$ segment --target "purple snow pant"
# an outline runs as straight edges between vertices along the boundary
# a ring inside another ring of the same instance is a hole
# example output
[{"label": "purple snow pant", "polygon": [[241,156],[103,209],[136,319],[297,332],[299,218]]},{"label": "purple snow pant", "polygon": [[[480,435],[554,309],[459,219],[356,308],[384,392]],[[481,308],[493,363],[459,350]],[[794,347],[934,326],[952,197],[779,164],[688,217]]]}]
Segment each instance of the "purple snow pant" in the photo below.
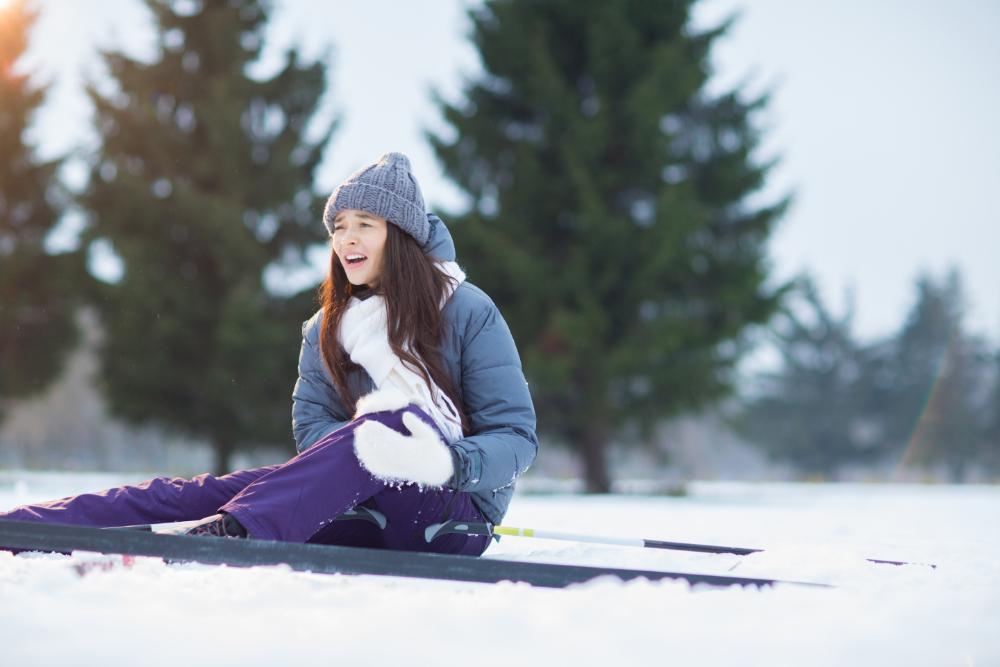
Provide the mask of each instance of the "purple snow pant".
[{"label": "purple snow pant", "polygon": [[[33,505],[25,505],[0,515],[4,519],[105,527],[196,520],[224,511],[232,515],[248,530],[251,538],[480,556],[490,542],[487,536],[445,535],[428,544],[423,537],[426,526],[449,519],[480,522],[485,520],[466,492],[391,483],[375,478],[362,467],[353,450],[354,430],[370,418],[405,434],[401,416],[408,410],[430,423],[428,416],[413,405],[399,410],[378,412],[362,416],[330,434],[284,464],[239,471],[218,477],[206,473],[190,479],[159,477],[144,482]],[[363,519],[333,522],[338,515],[358,505],[379,511],[388,519],[385,530]]]}]

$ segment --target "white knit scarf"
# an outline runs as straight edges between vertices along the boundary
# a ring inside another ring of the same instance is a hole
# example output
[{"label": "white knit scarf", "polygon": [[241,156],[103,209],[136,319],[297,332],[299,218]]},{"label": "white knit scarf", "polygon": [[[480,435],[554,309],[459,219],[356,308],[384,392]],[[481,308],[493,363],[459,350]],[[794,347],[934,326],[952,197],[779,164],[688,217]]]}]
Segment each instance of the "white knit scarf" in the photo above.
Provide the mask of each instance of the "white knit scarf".
[{"label": "white knit scarf", "polygon": [[[392,350],[388,342],[386,309],[384,297],[373,295],[364,300],[352,296],[340,324],[340,343],[353,361],[363,367],[371,377],[377,389],[382,390],[390,386],[403,392],[407,398],[423,409],[436,423],[449,442],[462,438],[461,423],[458,410],[444,392],[434,382],[430,388],[420,374],[407,367]],[[444,305],[466,276],[456,262],[437,262],[438,266],[450,279],[440,306]]]}]

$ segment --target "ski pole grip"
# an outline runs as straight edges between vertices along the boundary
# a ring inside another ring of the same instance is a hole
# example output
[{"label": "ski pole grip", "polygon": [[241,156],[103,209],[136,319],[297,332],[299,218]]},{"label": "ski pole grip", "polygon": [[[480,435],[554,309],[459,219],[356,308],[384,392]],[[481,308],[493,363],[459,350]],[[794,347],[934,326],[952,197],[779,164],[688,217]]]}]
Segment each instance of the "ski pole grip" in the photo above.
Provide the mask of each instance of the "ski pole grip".
[{"label": "ski pole grip", "polygon": [[424,529],[425,542],[429,543],[440,536],[448,534],[481,535],[493,536],[489,524],[484,523],[456,521],[452,520],[429,525]]}]

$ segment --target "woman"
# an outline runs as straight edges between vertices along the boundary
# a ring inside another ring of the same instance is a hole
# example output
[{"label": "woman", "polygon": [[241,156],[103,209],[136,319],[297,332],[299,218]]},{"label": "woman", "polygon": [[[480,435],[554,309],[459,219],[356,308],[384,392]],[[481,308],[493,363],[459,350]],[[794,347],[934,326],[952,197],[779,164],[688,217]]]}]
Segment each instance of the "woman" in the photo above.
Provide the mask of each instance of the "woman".
[{"label": "woman", "polygon": [[[332,193],[323,215],[333,245],[329,273],[321,288],[322,308],[304,324],[298,380],[293,391],[293,430],[299,454],[286,463],[216,477],[205,473],[190,480],[160,477],[135,485],[16,508],[0,518],[108,527],[206,518],[187,532],[195,535],[236,537],[480,555],[488,545],[489,537],[449,534],[426,543],[424,527],[447,520],[500,522],[508,507],[516,478],[528,468],[537,453],[534,410],[511,333],[489,296],[468,282],[455,261],[454,245],[442,220],[425,212],[423,198],[406,156],[389,152],[352,175]],[[385,523],[334,520],[358,506],[385,518]]]}]

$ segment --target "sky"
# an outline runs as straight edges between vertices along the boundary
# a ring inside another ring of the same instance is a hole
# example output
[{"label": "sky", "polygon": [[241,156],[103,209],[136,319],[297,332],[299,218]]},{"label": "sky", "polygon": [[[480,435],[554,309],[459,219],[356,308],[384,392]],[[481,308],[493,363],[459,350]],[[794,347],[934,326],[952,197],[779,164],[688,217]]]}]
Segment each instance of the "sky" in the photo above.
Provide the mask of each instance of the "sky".
[{"label": "sky", "polygon": [[[1000,344],[1000,170],[1000,39],[1000,3],[989,0],[860,2],[768,0],[704,0],[694,8],[694,26],[709,27],[738,11],[741,15],[728,34],[716,42],[710,91],[725,91],[741,85],[748,96],[769,90],[772,102],[759,120],[765,132],[758,159],[781,157],[760,197],[762,202],[793,193],[795,202],[774,234],[769,251],[776,281],[807,273],[815,278],[827,302],[840,314],[852,298],[856,334],[869,340],[893,333],[914,303],[914,279],[925,270],[937,276],[956,266],[966,279],[968,329]],[[462,194],[448,181],[424,137],[425,131],[447,132],[432,100],[432,90],[451,102],[459,100],[464,83],[480,71],[465,12],[474,0],[339,0],[335,2],[276,1],[260,73],[266,74],[286,47],[296,46],[309,58],[330,58],[330,83],[318,123],[339,116],[340,124],[317,175],[317,188],[329,191],[353,170],[392,149],[408,154],[431,209],[456,210],[465,203]],[[138,0],[38,0],[41,13],[24,67],[53,84],[31,134],[45,156],[93,147],[89,105],[81,90],[85,80],[102,80],[96,48],[114,48],[142,58],[155,52],[149,14]],[[54,244],[71,244],[77,222],[71,218]],[[325,262],[317,250],[312,273],[292,279],[319,279]],[[64,171],[70,184],[82,182],[80,166]]]}]

